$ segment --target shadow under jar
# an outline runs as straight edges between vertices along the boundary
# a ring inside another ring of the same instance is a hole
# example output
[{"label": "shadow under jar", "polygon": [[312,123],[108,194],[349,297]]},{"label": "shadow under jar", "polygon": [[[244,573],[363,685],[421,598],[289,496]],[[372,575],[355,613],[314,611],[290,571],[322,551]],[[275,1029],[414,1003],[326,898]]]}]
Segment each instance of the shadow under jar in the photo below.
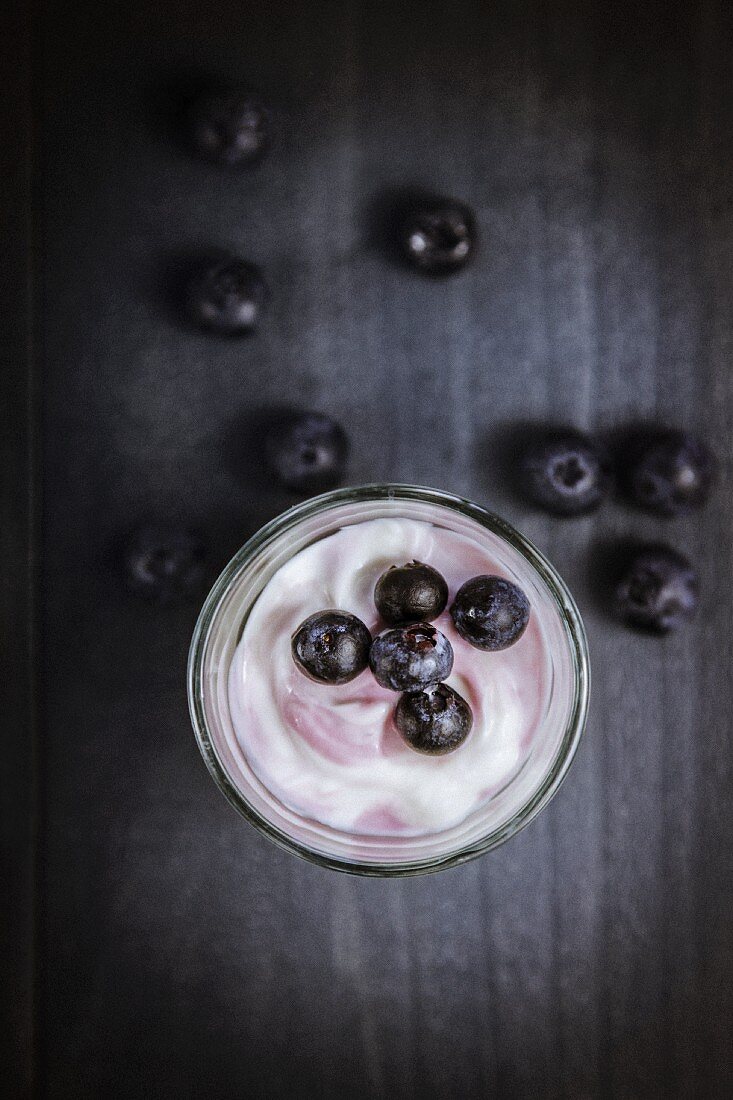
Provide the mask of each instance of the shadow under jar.
[{"label": "shadow under jar", "polygon": [[[213,778],[234,807],[269,839],[317,864],[356,874],[390,876],[423,873],[459,864],[502,843],[529,822],[552,798],[569,768],[584,728],[589,696],[589,665],[585,633],[573,599],[557,573],[533,545],[502,520],[474,504],[441,491],[403,485],[378,485],[336,490],[296,506],[262,528],[232,559],[206,600],[192,639],[188,670],[189,704],[198,744]],[[531,603],[530,623],[520,641],[498,653],[478,651],[457,635],[447,609],[433,624],[449,637],[456,655],[449,683],[468,699],[474,712],[474,728],[465,743],[449,755],[432,757],[416,753],[399,739],[392,717],[399,696],[378,686],[368,670],[341,687],[312,683],[295,667],[290,650],[291,635],[305,616],[330,607],[356,613],[374,633],[382,627],[373,603],[373,588],[384,569],[416,558],[437,568],[448,581],[451,601],[462,582],[481,573],[499,574],[520,585]]]}]

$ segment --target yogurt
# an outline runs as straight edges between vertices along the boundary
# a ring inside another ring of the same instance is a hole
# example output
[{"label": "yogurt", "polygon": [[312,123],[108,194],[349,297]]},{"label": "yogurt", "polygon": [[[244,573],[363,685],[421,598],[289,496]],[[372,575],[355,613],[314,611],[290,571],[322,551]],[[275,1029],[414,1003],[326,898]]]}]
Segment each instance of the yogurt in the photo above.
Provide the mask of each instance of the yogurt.
[{"label": "yogurt", "polygon": [[320,826],[361,837],[421,837],[453,828],[498,796],[529,766],[549,703],[553,679],[550,645],[531,591],[527,591],[532,607],[528,627],[516,644],[498,653],[478,651],[458,635],[446,610],[433,624],[450,639],[456,660],[448,684],[467,699],[474,714],[474,726],[466,742],[449,755],[433,757],[417,753],[403,742],[392,719],[399,695],[379,686],[368,669],[347,685],[333,686],[311,682],[296,666],[291,655],[291,636],[306,616],[328,608],[349,611],[362,619],[374,634],[383,629],[372,596],[379,576],[389,567],[418,559],[437,569],[447,579],[451,600],[464,581],[481,573],[498,574],[523,584],[492,552],[490,543],[419,519],[398,517],[369,519],[348,525],[298,551],[274,572],[251,609],[229,667],[227,694],[234,737],[249,767],[273,798],[288,810]]}]

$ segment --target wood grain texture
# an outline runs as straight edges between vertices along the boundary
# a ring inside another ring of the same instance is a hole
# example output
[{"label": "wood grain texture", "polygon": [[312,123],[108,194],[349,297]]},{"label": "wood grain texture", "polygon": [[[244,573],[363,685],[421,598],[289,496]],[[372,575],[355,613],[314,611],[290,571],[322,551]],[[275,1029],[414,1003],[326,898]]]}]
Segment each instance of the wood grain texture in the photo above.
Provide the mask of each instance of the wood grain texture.
[{"label": "wood grain texture", "polygon": [[[74,21],[59,0],[44,0],[41,20],[44,447],[43,610],[43,900],[38,997],[41,1093],[49,1097],[402,1097],[713,1098],[731,1095],[733,836],[730,727],[733,624],[731,504],[733,245],[730,4],[581,2],[319,3],[77,3]],[[195,607],[161,612],[132,602],[116,579],[113,550],[121,530],[152,514],[184,518],[210,530],[218,567],[263,520],[286,506],[246,446],[259,411],[291,401],[336,414],[352,435],[351,481],[408,480],[459,491],[500,511],[548,552],[576,593],[589,630],[595,687],[587,739],[560,795],[530,828],[491,856],[439,876],[401,882],[360,881],[321,871],[278,851],[238,820],[210,783],[189,731],[183,674]],[[511,494],[504,467],[522,425],[555,420],[602,431],[645,418],[701,430],[722,459],[721,489],[702,515],[664,524],[662,535],[701,563],[704,605],[694,626],[662,642],[632,635],[609,621],[597,583],[609,550],[620,538],[659,538],[660,524],[612,505],[593,518],[560,524],[531,511]],[[231,175],[191,160],[174,142],[169,122],[178,89],[199,74],[250,79],[276,104],[279,128],[271,155],[257,170]],[[412,276],[389,262],[380,229],[398,191],[419,185],[469,201],[482,228],[481,254],[470,271],[440,284]],[[189,260],[210,247],[228,247],[263,265],[274,293],[270,317],[257,335],[242,342],[200,336],[182,324],[173,291]]]}]

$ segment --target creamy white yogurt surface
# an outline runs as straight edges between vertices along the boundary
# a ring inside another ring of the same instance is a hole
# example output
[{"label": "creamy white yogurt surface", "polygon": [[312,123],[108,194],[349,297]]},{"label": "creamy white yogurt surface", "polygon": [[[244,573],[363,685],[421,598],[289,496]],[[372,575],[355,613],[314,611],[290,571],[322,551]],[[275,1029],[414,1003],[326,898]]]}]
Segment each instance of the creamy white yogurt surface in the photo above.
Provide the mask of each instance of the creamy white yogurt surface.
[{"label": "creamy white yogurt surface", "polygon": [[551,685],[551,668],[540,616],[532,611],[529,624],[520,640],[502,653],[487,653],[470,646],[456,633],[447,610],[434,624],[449,637],[456,657],[449,683],[470,702],[475,725],[466,742],[451,754],[433,757],[417,753],[404,744],[392,721],[398,695],[379,686],[368,669],[347,685],[333,687],[312,682],[294,665],[290,638],[305,617],[327,608],[346,610],[360,617],[374,634],[383,628],[373,603],[374,586],[384,569],[416,559],[437,568],[448,582],[451,601],[462,582],[481,573],[507,574],[479,541],[420,520],[387,517],[350,525],[300,551],[273,575],[255,603],[234,654],[228,681],[229,705],[236,738],[253,771],[276,799],[302,816],[346,833],[381,836],[413,836],[438,832],[459,823],[503,788],[530,760],[535,734],[541,724]]}]

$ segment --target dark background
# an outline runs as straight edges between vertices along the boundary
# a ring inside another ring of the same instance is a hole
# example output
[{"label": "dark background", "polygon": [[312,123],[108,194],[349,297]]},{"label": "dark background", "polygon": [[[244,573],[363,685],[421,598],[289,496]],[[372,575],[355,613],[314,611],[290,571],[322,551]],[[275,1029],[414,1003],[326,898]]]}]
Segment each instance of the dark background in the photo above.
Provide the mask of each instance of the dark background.
[{"label": "dark background", "polygon": [[[1,1034],[11,1094],[56,1097],[729,1097],[733,1003],[731,743],[733,629],[731,507],[733,233],[731,7],[725,0],[670,2],[231,3],[8,0],[2,18],[2,344],[3,620],[3,853],[6,876]],[[113,554],[121,533],[149,516],[196,522],[211,534],[216,570],[259,524],[289,503],[269,484],[249,443],[258,413],[284,401],[333,413],[347,425],[354,446],[349,481],[408,480],[461,492],[502,512],[551,556],[576,594],[588,627],[595,682],[587,737],[561,794],[533,825],[499,851],[457,870],[403,882],[359,880],[315,868],[271,846],[232,812],[207,776],[188,723],[183,672],[196,606],[156,610],[124,593]],[[511,493],[503,466],[522,425],[550,420],[598,430],[647,419],[699,430],[716,448],[723,471],[718,493],[703,514],[662,524],[612,504],[590,519],[560,523],[528,510]],[[600,593],[608,552],[618,540],[661,536],[699,563],[704,597],[696,624],[663,641],[637,636],[610,622]],[[231,174],[194,161],[176,145],[170,122],[177,96],[201,76],[253,80],[277,109],[275,148],[258,169]],[[421,185],[470,202],[481,227],[481,254],[470,271],[438,284],[392,267],[382,252],[379,227],[396,190]],[[175,286],[185,264],[210,247],[228,247],[263,265],[274,293],[271,312],[256,337],[235,342],[189,332],[176,310]]]}]

